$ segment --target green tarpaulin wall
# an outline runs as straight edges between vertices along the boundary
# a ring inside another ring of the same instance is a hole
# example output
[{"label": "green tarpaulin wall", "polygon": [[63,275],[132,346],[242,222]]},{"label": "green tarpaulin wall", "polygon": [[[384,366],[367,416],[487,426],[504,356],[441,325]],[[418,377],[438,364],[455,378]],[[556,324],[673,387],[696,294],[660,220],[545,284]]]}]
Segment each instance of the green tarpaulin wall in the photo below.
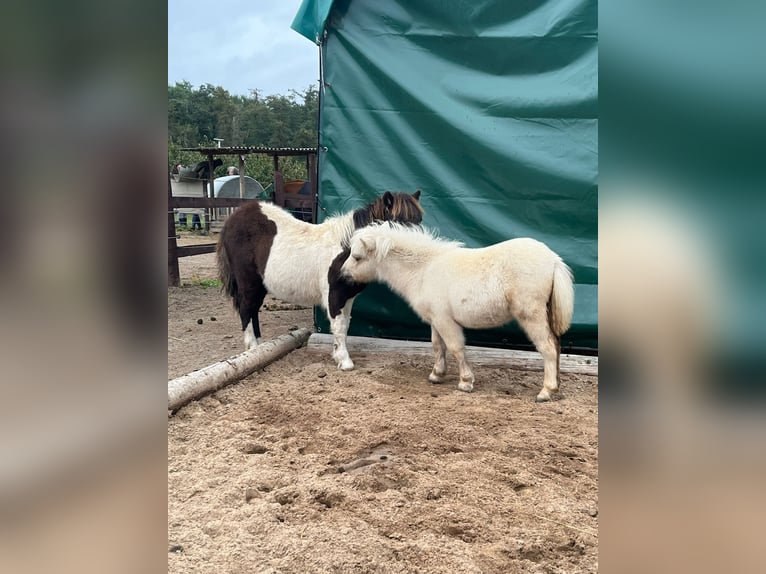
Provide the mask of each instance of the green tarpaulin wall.
[{"label": "green tarpaulin wall", "polygon": [[[597,349],[597,283],[598,63],[597,4],[595,0],[473,0],[469,2],[446,2],[434,0],[304,0],[292,28],[320,44],[324,83],[320,94],[319,157],[319,196],[323,215],[347,211],[367,203],[384,191],[423,191],[424,224],[473,248],[516,237],[529,236],[545,242],[572,267],[576,283],[574,324],[562,341],[563,348]],[[395,294],[376,284],[361,294],[354,307],[350,334],[429,340],[430,331]],[[529,342],[514,324],[495,330],[466,332],[470,344],[524,347]],[[330,332],[323,312],[315,314],[320,331]]]}]

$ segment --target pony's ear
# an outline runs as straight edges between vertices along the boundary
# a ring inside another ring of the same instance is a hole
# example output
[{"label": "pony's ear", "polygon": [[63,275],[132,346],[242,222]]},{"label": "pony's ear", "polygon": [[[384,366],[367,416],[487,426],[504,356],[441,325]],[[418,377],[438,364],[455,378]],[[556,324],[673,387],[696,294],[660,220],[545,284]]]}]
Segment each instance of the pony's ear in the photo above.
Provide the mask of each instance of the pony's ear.
[{"label": "pony's ear", "polygon": [[418,201],[421,195],[421,190],[419,189],[411,195]]},{"label": "pony's ear", "polygon": [[386,191],[383,196],[383,202],[384,206],[388,209],[392,208],[394,204],[394,198],[390,191]]}]

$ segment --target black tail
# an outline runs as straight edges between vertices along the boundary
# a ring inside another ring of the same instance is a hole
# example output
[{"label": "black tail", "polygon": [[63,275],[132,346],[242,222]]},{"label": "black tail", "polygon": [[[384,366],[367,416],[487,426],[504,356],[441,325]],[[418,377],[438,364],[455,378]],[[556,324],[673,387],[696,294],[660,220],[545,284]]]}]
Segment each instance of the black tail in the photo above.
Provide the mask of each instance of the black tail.
[{"label": "black tail", "polygon": [[219,278],[222,284],[222,290],[226,292],[232,299],[233,305],[238,312],[240,308],[240,300],[238,284],[234,275],[231,269],[231,264],[226,247],[226,226],[223,227],[217,247],[217,258]]}]

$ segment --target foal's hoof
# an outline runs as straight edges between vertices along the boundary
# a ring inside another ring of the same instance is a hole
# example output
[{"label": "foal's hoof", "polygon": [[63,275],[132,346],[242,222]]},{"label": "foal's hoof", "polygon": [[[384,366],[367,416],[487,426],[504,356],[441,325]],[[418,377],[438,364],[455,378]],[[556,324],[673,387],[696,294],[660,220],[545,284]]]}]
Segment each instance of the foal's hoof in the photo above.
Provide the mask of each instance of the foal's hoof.
[{"label": "foal's hoof", "polygon": [[347,359],[338,364],[338,368],[343,371],[348,371],[353,370],[354,366],[353,360]]},{"label": "foal's hoof", "polygon": [[542,390],[537,396],[535,400],[536,403],[541,403],[548,402],[552,400],[552,394],[556,394],[556,391],[551,392],[547,390]]},{"label": "foal's hoof", "polygon": [[438,375],[433,372],[431,372],[428,377],[428,379],[431,383],[435,384],[439,384],[443,382],[443,376]]},{"label": "foal's hoof", "polygon": [[472,382],[464,381],[460,381],[458,385],[458,390],[460,390],[466,392],[472,392],[473,388],[473,384]]}]

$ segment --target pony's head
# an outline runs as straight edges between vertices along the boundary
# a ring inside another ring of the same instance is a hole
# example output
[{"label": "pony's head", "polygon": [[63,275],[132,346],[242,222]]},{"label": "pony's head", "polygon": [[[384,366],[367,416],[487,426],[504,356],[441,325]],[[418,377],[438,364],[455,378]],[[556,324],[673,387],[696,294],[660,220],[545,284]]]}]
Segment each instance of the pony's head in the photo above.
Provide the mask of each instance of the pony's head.
[{"label": "pony's head", "polygon": [[422,191],[418,190],[412,194],[396,192],[386,192],[366,206],[355,211],[353,215],[354,219],[354,227],[358,229],[377,222],[391,221],[404,224],[419,225],[422,221],[424,211],[419,200]]}]

